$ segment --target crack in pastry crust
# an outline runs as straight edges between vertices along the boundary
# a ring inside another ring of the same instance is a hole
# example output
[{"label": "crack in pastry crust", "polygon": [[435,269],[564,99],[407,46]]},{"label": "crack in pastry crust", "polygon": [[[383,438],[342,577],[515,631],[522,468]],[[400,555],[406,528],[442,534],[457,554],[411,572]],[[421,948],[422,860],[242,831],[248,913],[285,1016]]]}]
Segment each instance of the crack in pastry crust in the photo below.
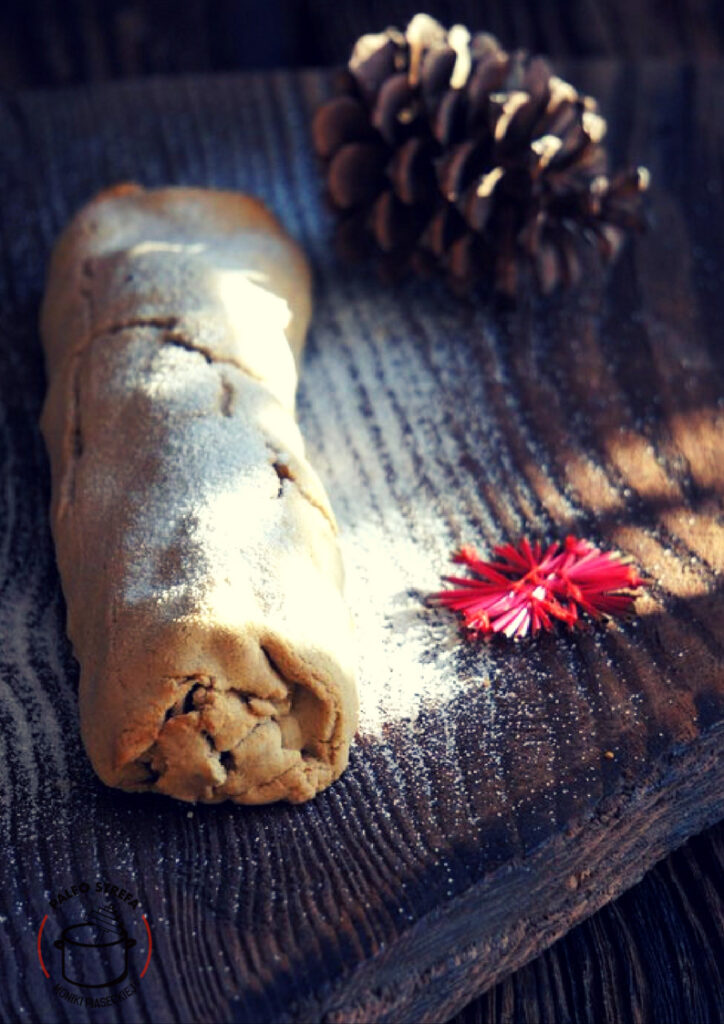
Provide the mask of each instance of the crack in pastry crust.
[{"label": "crack in pastry crust", "polygon": [[[120,326],[91,337],[87,343],[74,350],[71,356],[68,404],[71,410],[67,428],[70,456],[67,461],[65,473],[59,485],[62,496],[60,503],[59,514],[65,514],[74,501],[77,463],[83,453],[84,443],[81,421],[81,410],[82,406],[80,378],[83,359],[89,356],[94,345],[106,343],[110,337],[124,334],[131,335],[139,328],[161,333],[160,343],[174,346],[205,359],[208,365],[227,365],[255,379],[234,361],[225,359],[213,359],[200,348],[183,342],[179,335],[168,335],[169,321],[139,321],[124,327]],[[283,481],[287,480],[296,485],[304,498],[324,516],[333,532],[337,533],[337,525],[323,490],[316,476],[312,478],[313,488],[304,485],[293,467],[297,460],[289,453],[281,452],[271,441],[267,440],[271,464],[280,482],[278,497],[283,495]],[[219,372],[219,410],[224,417],[231,418],[239,408],[236,399],[236,389],[229,375]],[[306,468],[308,478],[311,466]]]},{"label": "crack in pastry crust", "polygon": [[[260,802],[271,787],[284,778],[289,784],[287,798],[294,802],[309,799],[322,779],[331,778],[332,767],[320,754],[326,743],[313,735],[304,735],[294,714],[295,698],[303,687],[289,683],[287,696],[277,700],[266,700],[234,687],[217,691],[215,678],[208,676],[191,676],[175,680],[179,693],[167,709],[154,742],[125,769],[125,780],[130,789],[172,791],[183,799],[213,802],[232,796],[247,802]],[[255,744],[267,748],[263,766],[249,771],[250,761],[259,766],[260,758],[247,756],[248,749]],[[179,765],[187,754],[195,760],[196,768],[193,773],[183,772],[183,779],[179,779]],[[200,738],[206,745],[205,755],[199,760]],[[278,668],[267,653],[271,665],[278,673]]]}]

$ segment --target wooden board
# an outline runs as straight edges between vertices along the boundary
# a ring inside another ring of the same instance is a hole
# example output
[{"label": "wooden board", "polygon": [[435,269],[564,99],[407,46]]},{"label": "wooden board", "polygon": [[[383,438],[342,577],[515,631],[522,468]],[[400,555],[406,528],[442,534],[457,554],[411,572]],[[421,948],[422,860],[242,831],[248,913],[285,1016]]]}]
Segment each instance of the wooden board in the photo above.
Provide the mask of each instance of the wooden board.
[{"label": "wooden board", "polygon": [[640,883],[598,911],[533,960],[471,1002],[450,1024],[538,1024],[542,1021],[572,1021],[576,1024],[598,1024],[602,1021],[654,1021],[658,1024],[679,1024],[683,1021],[700,1024],[724,1020],[724,821],[702,834],[698,834],[647,873]]},{"label": "wooden board", "polygon": [[[245,0],[242,8],[235,0],[186,0],[174,10],[173,39],[169,33],[168,11],[163,4],[150,4],[145,0],[125,0],[121,14],[110,4],[87,4],[77,10],[65,0],[25,0],[0,6],[0,88],[62,85],[155,73],[197,72],[229,69],[331,65],[346,58],[356,38],[389,25],[404,27],[417,8],[410,0],[264,0]],[[638,0],[635,4],[622,0],[557,0],[542,10],[535,0],[454,0],[427,0],[423,10],[448,25],[457,22],[495,34],[508,50],[522,47],[560,59],[568,57],[650,57],[707,58],[724,56],[724,22],[719,0]]]},{"label": "wooden board", "polygon": [[[315,75],[157,81],[2,101],[0,345],[0,638],[0,833],[6,856],[0,872],[3,956],[12,964],[1,999],[5,1017],[36,1020],[434,1020],[456,1009],[635,881],[666,852],[722,815],[722,604],[716,583],[722,567],[719,338],[724,293],[720,253],[723,69],[589,64],[570,69],[575,83],[598,94],[614,124],[615,155],[647,163],[653,172],[656,226],[647,239],[627,250],[604,288],[593,282],[579,295],[503,315],[454,299],[428,283],[383,290],[370,274],[352,274],[334,263],[307,134],[308,112],[324,95],[325,79]],[[341,524],[350,599],[358,624],[362,725],[347,775],[329,792],[303,808],[199,808],[114,793],[97,784],[78,742],[74,665],[63,631],[64,612],[47,528],[47,463],[36,426],[44,385],[35,321],[48,249],[68,215],[97,188],[126,178],[240,187],[266,198],[309,251],[317,276],[317,306],[300,395],[301,423]],[[437,586],[451,548],[464,541],[484,547],[524,532],[554,537],[571,530],[625,549],[656,582],[633,623],[514,647],[462,645],[453,619],[422,607],[423,595]],[[138,895],[155,940],[148,973],[138,982],[148,944],[138,919],[129,969],[139,991],[106,1009],[73,1006],[53,993],[61,962],[53,941],[81,901],[50,909],[51,894],[80,881],[110,881]],[[44,949],[51,977],[44,978],[37,960],[37,930],[48,913]]]}]

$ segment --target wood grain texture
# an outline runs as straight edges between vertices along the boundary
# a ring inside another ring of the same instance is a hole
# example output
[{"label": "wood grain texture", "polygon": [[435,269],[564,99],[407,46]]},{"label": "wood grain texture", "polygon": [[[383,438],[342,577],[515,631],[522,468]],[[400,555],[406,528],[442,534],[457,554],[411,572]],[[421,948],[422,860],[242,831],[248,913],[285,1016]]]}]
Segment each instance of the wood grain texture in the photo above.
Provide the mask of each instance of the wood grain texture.
[{"label": "wood grain texture", "polygon": [[602,1021],[707,1024],[724,1019],[724,822],[693,839],[646,875],[642,882],[570,932],[538,958],[510,976],[460,1012],[450,1024],[524,1024],[598,1024]]},{"label": "wood grain texture", "polygon": [[[721,121],[724,69],[593,63],[570,68],[572,81],[599,96],[613,126],[613,152],[651,166],[656,225],[647,238],[626,250],[609,281],[592,280],[578,295],[503,313],[456,301],[435,285],[410,283],[391,291],[334,263],[308,137],[309,111],[325,95],[326,78],[312,74],[160,80],[61,94],[30,94],[0,103],[2,215],[0,226],[0,481],[0,788],[2,955],[10,965],[0,1015],[23,1020],[176,1021],[435,1020],[450,1014],[633,883],[658,859],[724,813],[722,633],[721,432]],[[36,424],[45,385],[35,321],[49,246],[71,212],[99,188],[126,178],[243,188],[265,199],[309,252],[317,278],[317,306],[300,396],[301,425],[340,522],[350,599],[358,625],[362,724],[348,773],[329,792],[304,807],[198,808],[110,792],[95,780],[78,741],[75,667],[64,634],[64,613],[47,525],[47,467]],[[489,545],[524,532],[553,538],[570,529],[629,552],[655,582],[632,623],[512,647],[462,645],[452,618],[421,605],[461,541]],[[36,961],[36,934],[53,892],[82,879],[108,879],[137,893],[154,931],[154,959],[134,999],[104,1010],[71,1007],[54,996]]]},{"label": "wood grain texture", "polygon": [[524,48],[558,59],[584,57],[642,57],[707,58],[724,56],[724,10],[718,0],[603,0],[549,0],[544,6],[536,0],[430,0],[422,6],[418,0],[240,0],[189,0],[173,6],[141,0],[8,0],[0,6],[0,87],[13,88],[64,85],[156,73],[167,74],[274,67],[309,67],[344,63],[355,40],[363,33],[381,31],[390,24],[403,28],[420,8],[449,26],[456,22],[496,34],[507,49]]}]

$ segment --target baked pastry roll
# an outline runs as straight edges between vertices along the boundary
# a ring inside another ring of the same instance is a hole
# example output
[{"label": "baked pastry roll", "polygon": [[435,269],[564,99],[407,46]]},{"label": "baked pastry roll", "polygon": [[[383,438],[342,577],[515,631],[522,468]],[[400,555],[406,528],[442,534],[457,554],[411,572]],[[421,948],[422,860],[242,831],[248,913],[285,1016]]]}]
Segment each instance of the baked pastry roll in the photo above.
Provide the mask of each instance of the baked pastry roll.
[{"label": "baked pastry roll", "polygon": [[261,203],[237,193],[181,188],[150,190],[124,184],[100,194],[78,213],[60,237],[52,257],[40,319],[49,386],[41,421],[52,471],[51,523],[67,610],[67,627],[80,667],[79,705],[82,737],[94,768],[105,783],[128,790],[152,790],[190,801],[254,803],[309,800],[344,770],[357,716],[349,613],[344,603],[335,521],[322,485],[307,459],[293,412],[297,373],[310,313],[310,275],[303,255]]}]

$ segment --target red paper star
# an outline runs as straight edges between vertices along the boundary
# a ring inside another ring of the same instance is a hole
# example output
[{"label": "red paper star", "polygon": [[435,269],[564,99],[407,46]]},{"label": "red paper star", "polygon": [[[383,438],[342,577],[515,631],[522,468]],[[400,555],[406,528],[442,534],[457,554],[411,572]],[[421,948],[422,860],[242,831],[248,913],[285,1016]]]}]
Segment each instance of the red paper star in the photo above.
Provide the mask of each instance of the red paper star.
[{"label": "red paper star", "polygon": [[554,628],[554,620],[559,620],[572,627],[578,622],[580,613],[584,612],[596,618],[606,615],[623,615],[631,610],[636,589],[646,583],[633,568],[615,553],[601,551],[585,541],[569,536],[562,546],[556,541],[544,551],[539,541],[532,545],[524,537],[517,546],[507,544],[494,549],[497,561],[483,561],[472,547],[464,547],[453,556],[453,561],[468,566],[476,577],[444,577],[457,587],[430,595],[430,603],[448,608],[462,614],[464,632],[471,639],[500,633],[510,638],[518,638]]}]

